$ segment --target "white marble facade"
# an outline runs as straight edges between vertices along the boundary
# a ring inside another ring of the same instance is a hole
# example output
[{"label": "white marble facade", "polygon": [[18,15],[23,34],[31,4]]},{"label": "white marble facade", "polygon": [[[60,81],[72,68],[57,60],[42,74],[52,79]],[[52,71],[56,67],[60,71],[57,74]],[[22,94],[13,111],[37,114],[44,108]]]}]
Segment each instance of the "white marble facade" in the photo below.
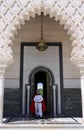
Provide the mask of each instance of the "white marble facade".
[{"label": "white marble facade", "polygon": [[[84,93],[83,95],[84,87],[83,89],[84,81],[84,1],[82,0],[30,0],[1,0],[0,3],[0,55],[0,71],[1,83],[1,88],[3,88],[2,86],[18,88],[19,87],[20,67],[20,43],[23,42],[35,42],[39,41],[40,35],[40,19],[39,15],[43,12],[45,16],[44,21],[44,33],[45,41],[48,42],[62,42],[63,50],[63,71],[64,87],[67,88],[71,87],[74,88],[80,88],[81,86],[82,94],[82,98],[83,118],[84,116],[84,104],[83,106],[84,98]],[[0,112],[0,122],[2,122],[3,106],[4,105],[1,105]],[[0,96],[1,101],[0,104],[4,104],[2,103],[3,93],[3,89],[0,90],[2,90]],[[5,82],[5,86],[3,82],[4,77],[4,74],[6,74]],[[72,62],[77,65],[78,69],[71,63]],[[81,85],[80,82],[80,76],[81,78]],[[9,64],[11,64],[10,67],[9,66],[8,68]],[[20,31],[17,30],[20,29]]]},{"label": "white marble facade", "polygon": [[[63,28],[63,27],[59,25],[59,22],[57,22],[52,18],[51,20],[48,15],[46,16],[44,16],[44,22],[43,26],[44,30],[44,38],[46,42],[52,42],[56,43],[57,42],[61,42],[62,44],[62,48],[63,52],[62,57],[63,55],[63,74],[64,84],[64,88],[80,88],[80,73],[78,68],[73,65],[70,61],[71,43],[69,39],[69,37],[66,32]],[[36,17],[31,19],[28,23],[27,21],[26,23],[18,33],[14,41],[13,49],[14,55],[14,63],[10,65],[11,66],[7,69],[6,74],[5,87],[12,88],[10,87],[17,88],[19,87],[20,68],[20,48],[21,42],[29,42],[27,43],[34,42],[39,42],[40,38],[40,16],[36,15]],[[36,67],[42,65],[47,67],[51,69],[55,77],[55,84],[59,84],[57,80],[59,80],[59,68],[58,68],[59,60],[59,52],[58,47],[49,47],[46,51],[42,52],[39,51],[34,47],[25,46],[24,52],[26,57],[26,60],[24,56],[24,62],[25,70],[26,74],[23,82],[26,84],[28,83],[28,77],[30,72]],[[48,49],[51,48],[50,50]],[[58,58],[56,58],[57,56]],[[12,87],[11,85],[12,83]]]},{"label": "white marble facade", "polygon": [[[47,42],[51,42],[55,43],[60,42],[62,43],[62,48],[63,68],[63,87],[66,88],[80,88],[80,75],[79,68],[76,68],[75,65],[70,62],[70,53],[72,48],[71,47],[71,42],[69,39],[69,37],[66,32],[63,28],[63,26],[60,26],[58,21],[57,23],[52,17],[50,20],[49,15],[43,17],[43,22],[44,40]],[[23,114],[25,110],[25,84],[29,84],[29,78],[31,71],[35,68],[39,66],[43,66],[50,69],[54,75],[55,79],[55,84],[59,85],[58,86],[58,106],[58,110],[60,110],[60,96],[61,98],[60,91],[60,77],[59,58],[59,47],[57,46],[51,46],[45,51],[41,52],[36,49],[35,46],[26,46],[25,45],[24,50],[23,73],[23,110]],[[23,28],[19,31],[18,32],[17,36],[15,37],[13,49],[14,53],[14,63],[10,65],[6,72],[5,84],[5,88],[19,88],[20,86],[20,64],[20,51],[21,42],[26,42],[26,44],[31,42],[39,42],[40,40],[40,23],[41,17],[37,15],[35,16],[37,17],[31,19],[28,23],[27,20],[24,26],[21,27]]]}]

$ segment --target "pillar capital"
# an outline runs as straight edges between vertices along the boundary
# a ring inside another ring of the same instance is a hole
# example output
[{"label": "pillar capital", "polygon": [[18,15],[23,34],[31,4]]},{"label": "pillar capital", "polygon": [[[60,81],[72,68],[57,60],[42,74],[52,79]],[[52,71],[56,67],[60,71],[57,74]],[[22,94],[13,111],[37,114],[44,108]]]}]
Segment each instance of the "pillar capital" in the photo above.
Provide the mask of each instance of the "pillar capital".
[{"label": "pillar capital", "polygon": [[4,77],[6,70],[6,69],[13,61],[14,60],[4,59],[0,59],[0,78],[3,77]]},{"label": "pillar capital", "polygon": [[53,89],[55,90],[56,89],[56,85],[53,85]]},{"label": "pillar capital", "polygon": [[74,58],[72,59],[71,57],[70,61],[77,66],[80,67],[84,66],[84,57],[82,58],[77,57],[79,58]]},{"label": "pillar capital", "polygon": [[84,66],[82,67],[80,67],[80,73],[82,78],[84,79]]},{"label": "pillar capital", "polygon": [[80,70],[81,75],[84,75],[84,58],[76,58],[78,59],[74,59],[70,61],[77,66]]},{"label": "pillar capital", "polygon": [[84,78],[84,61],[80,62],[79,61],[78,68],[79,66],[81,76]]},{"label": "pillar capital", "polygon": [[3,78],[5,75],[6,66],[4,66],[0,65],[0,78]]}]

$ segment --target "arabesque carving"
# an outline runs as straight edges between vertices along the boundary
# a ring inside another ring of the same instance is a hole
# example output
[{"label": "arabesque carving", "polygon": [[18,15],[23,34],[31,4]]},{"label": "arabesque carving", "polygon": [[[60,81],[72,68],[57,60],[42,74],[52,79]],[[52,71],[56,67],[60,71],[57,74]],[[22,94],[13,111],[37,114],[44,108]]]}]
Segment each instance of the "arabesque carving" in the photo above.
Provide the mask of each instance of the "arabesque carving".
[{"label": "arabesque carving", "polygon": [[67,31],[67,34],[70,35],[70,39],[72,42],[72,47],[71,60],[82,58],[83,60],[84,56],[84,0],[1,0],[0,3],[0,59],[13,59],[12,50],[10,46],[10,44],[11,44],[15,34],[17,34],[17,30],[21,28],[21,24],[25,24],[25,20],[29,20],[30,18],[30,16],[35,17],[35,14],[41,15],[40,14],[42,10],[44,13],[44,15],[49,14],[50,18],[54,17],[57,22],[59,20],[61,25],[64,25],[64,29],[68,30]]}]

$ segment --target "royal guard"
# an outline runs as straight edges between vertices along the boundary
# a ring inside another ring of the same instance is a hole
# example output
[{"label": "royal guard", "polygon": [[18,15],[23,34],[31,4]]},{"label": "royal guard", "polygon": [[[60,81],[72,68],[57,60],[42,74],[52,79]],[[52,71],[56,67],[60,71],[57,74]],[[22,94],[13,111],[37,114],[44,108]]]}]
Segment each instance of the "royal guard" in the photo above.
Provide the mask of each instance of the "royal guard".
[{"label": "royal guard", "polygon": [[47,111],[46,110],[46,107],[43,97],[40,93],[38,89],[37,92],[37,93],[34,97],[31,104],[30,109],[31,113],[35,114],[36,116],[42,118],[43,114],[43,112]]}]

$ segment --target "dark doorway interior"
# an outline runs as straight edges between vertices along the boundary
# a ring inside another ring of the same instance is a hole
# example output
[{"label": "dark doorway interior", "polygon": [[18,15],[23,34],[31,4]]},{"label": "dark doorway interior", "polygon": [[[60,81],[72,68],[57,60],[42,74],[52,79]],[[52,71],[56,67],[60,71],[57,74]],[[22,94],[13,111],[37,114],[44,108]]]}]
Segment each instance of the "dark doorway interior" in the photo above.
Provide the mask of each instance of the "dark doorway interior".
[{"label": "dark doorway interior", "polygon": [[43,95],[45,103],[47,104],[47,76],[46,72],[42,71],[40,71],[36,73],[35,76],[34,82],[35,86],[35,88],[34,92],[36,92],[37,88],[37,84],[39,83],[43,83]]},{"label": "dark doorway interior", "polygon": [[[46,106],[46,108],[47,108],[45,113],[44,114],[45,117],[49,117],[47,116],[51,117],[53,114],[53,98],[52,93],[53,95],[52,90],[52,78],[50,74],[49,75],[49,71],[48,73],[47,70],[40,69],[32,75],[31,80],[32,78],[31,83],[30,98],[31,99],[30,103],[32,101],[33,97],[33,96],[36,92],[36,91],[38,88],[39,87],[43,87],[38,89],[40,89],[40,91],[43,96]],[[37,85],[40,83],[43,85],[41,86]]]}]

